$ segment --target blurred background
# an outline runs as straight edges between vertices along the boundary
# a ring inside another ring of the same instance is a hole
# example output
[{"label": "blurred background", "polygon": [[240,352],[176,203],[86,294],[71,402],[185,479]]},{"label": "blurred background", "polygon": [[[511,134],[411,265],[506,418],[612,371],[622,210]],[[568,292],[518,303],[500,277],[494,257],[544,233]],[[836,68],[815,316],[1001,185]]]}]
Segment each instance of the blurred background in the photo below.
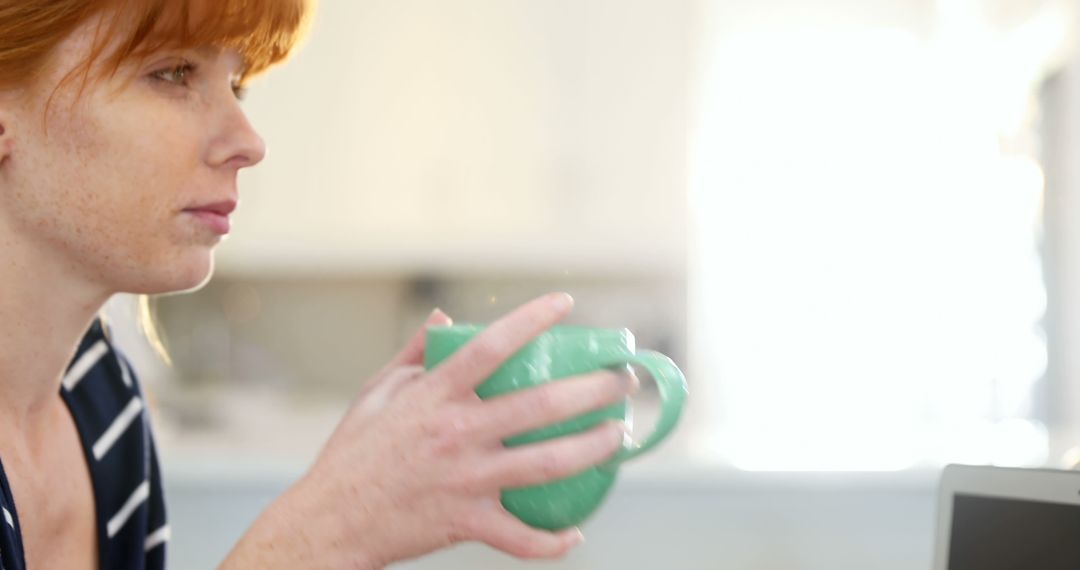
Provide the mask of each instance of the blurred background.
[{"label": "blurred background", "polygon": [[[687,373],[692,395],[680,429],[658,452],[628,467],[604,509],[584,527],[587,543],[551,569],[929,569],[937,473],[946,462],[1070,468],[1080,457],[1080,89],[1079,5],[1065,0],[322,0],[310,39],[292,61],[255,84],[244,106],[271,148],[266,162],[241,176],[242,203],[210,284],[196,292],[157,299],[155,308],[173,363],[161,363],[135,326],[135,300],[119,296],[110,305],[117,337],[151,393],[171,508],[171,566],[183,570],[213,567],[271,498],[303,473],[357,391],[437,306],[460,322],[488,322],[537,295],[562,289],[578,300],[571,323],[632,329],[640,346],[668,353]],[[470,545],[398,567],[442,570],[526,567],[483,547]],[[648,432],[655,394],[647,389],[636,400],[638,437]]]}]

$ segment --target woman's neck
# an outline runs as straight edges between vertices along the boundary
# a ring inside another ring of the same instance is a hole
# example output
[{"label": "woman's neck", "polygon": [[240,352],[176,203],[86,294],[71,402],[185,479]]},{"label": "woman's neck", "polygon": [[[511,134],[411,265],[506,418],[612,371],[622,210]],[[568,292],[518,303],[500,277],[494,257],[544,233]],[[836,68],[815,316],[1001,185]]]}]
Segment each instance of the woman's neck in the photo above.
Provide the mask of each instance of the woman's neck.
[{"label": "woman's neck", "polygon": [[56,403],[62,377],[81,340],[97,313],[110,296],[108,292],[79,278],[69,263],[8,234],[0,228],[0,305],[0,426],[32,431],[35,420],[45,415],[40,413]]}]

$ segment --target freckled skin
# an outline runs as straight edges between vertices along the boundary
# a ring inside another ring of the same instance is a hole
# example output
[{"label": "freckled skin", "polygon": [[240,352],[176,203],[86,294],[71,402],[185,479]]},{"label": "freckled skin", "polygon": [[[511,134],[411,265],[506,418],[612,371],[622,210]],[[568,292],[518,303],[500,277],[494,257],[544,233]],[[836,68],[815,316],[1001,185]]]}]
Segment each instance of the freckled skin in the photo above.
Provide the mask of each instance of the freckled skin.
[{"label": "freckled skin", "polygon": [[[182,209],[237,197],[236,176],[238,169],[258,163],[266,152],[262,141],[249,125],[232,93],[232,78],[241,62],[232,52],[172,52],[125,65],[116,77],[93,80],[79,93],[80,78],[61,84],[61,79],[87,55],[94,21],[90,20],[60,45],[48,75],[19,94],[6,94],[0,101],[0,115],[9,152],[0,165],[0,224],[14,228],[17,239],[26,240],[42,262],[55,264],[73,279],[90,282],[112,292],[157,293],[190,289],[201,285],[213,271],[213,247],[222,239]],[[148,78],[148,74],[176,62],[178,54],[199,64],[187,87]]]},{"label": "freckled skin", "polygon": [[59,397],[62,374],[93,315],[114,292],[161,293],[190,289],[204,283],[213,270],[213,248],[222,238],[184,209],[237,199],[236,171],[261,161],[265,146],[244,117],[232,90],[243,65],[235,52],[207,48],[156,53],[141,62],[128,62],[114,77],[92,74],[84,89],[80,76],[69,82],[60,81],[87,58],[98,21],[91,18],[61,43],[39,77],[25,85],[0,90],[0,277],[0,370],[0,455],[21,511],[35,514],[22,520],[21,532],[29,567],[86,570],[97,566],[97,538],[92,484],[73,419]]}]

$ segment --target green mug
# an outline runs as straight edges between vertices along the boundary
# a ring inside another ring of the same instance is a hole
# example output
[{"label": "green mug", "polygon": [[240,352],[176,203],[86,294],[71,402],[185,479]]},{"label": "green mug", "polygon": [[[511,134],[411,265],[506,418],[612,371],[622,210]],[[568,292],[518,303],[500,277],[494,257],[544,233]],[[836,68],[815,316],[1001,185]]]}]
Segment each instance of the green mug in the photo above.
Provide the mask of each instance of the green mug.
[{"label": "green mug", "polygon": [[[606,368],[629,372],[631,364],[641,366],[654,378],[661,398],[661,412],[654,431],[642,442],[626,445],[609,461],[567,478],[541,485],[503,490],[501,500],[504,507],[524,522],[538,528],[557,530],[580,524],[598,508],[613,485],[619,465],[653,448],[671,432],[680,417],[687,392],[685,377],[670,358],[653,351],[636,351],[633,334],[627,329],[606,329],[571,326],[555,326],[541,334],[507,360],[475,390],[484,399],[560,379]],[[524,445],[585,431],[601,422],[612,419],[627,421],[627,402],[622,402],[566,421],[505,440],[504,444],[509,447]],[[467,343],[485,327],[481,325],[432,326],[427,329],[424,366],[430,370]]]}]

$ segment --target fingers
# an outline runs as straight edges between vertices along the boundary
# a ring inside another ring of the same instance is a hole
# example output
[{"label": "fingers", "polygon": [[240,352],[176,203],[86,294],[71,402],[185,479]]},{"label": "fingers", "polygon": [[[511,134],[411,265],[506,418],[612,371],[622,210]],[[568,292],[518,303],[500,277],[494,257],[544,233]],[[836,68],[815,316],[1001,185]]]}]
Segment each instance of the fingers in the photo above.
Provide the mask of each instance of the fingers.
[{"label": "fingers", "polygon": [[404,347],[389,363],[384,370],[400,366],[413,365],[422,365],[423,361],[427,327],[432,326],[447,326],[452,324],[452,319],[437,308],[429,316],[425,322]]},{"label": "fingers", "polygon": [[396,367],[379,377],[374,385],[360,395],[358,405],[362,413],[373,413],[383,408],[390,399],[406,384],[423,375],[424,367],[417,365]]},{"label": "fingers", "polygon": [[570,312],[573,304],[572,298],[564,293],[552,293],[533,300],[521,306],[484,329],[469,342],[444,361],[437,369],[447,383],[460,390],[473,390],[495,371],[500,365],[534,338],[561,320]]},{"label": "fingers", "polygon": [[626,397],[636,391],[638,385],[635,375],[605,370],[545,383],[538,387],[519,391],[485,401],[480,407],[484,415],[482,433],[495,439],[500,440],[573,418],[585,413],[624,401]]},{"label": "fingers", "polygon": [[493,510],[478,522],[479,539],[490,546],[520,559],[555,559],[564,557],[569,550],[583,542],[583,535],[576,527],[557,532],[551,532],[535,529],[525,524],[501,508],[497,511]]},{"label": "fingers", "polygon": [[626,432],[622,423],[613,421],[603,423],[587,431],[534,444],[511,448],[496,454],[485,467],[481,467],[479,479],[483,485],[505,488],[514,488],[540,484],[566,478],[605,461],[621,448]]}]

